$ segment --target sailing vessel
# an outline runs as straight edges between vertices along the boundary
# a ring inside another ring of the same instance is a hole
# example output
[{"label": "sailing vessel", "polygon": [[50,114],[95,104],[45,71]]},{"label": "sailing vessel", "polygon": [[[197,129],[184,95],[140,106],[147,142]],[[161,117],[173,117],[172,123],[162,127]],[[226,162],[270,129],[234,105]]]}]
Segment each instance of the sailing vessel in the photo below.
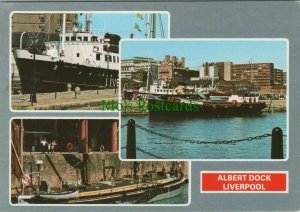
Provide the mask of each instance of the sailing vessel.
[{"label": "sailing vessel", "polygon": [[[147,203],[151,203],[165,199],[171,198],[179,195],[182,193],[183,187],[188,181],[181,172],[178,176],[167,174],[163,177],[162,175],[155,180],[152,179],[148,181],[139,179],[135,180],[130,179],[125,181],[125,179],[111,183],[110,185],[101,183],[97,185],[79,188],[72,192],[73,191],[52,194],[18,195],[16,203],[21,204],[47,204],[51,203],[70,204],[100,204],[127,203],[136,204]],[[158,175],[163,173],[157,173]]]},{"label": "sailing vessel", "polygon": [[88,16],[86,22],[87,26],[85,31],[81,31],[75,26],[70,30],[66,30],[66,14],[63,14],[62,27],[59,41],[54,41],[44,42],[45,50],[38,53],[35,45],[36,38],[32,37],[34,48],[30,50],[22,48],[22,35],[20,39],[20,48],[14,50],[13,53],[19,72],[23,94],[41,92],[45,93],[49,92],[64,91],[78,87],[81,89],[94,89],[114,87],[117,85],[119,60],[119,55],[118,44],[121,36],[107,33],[103,36],[98,36],[91,33],[90,22]]}]

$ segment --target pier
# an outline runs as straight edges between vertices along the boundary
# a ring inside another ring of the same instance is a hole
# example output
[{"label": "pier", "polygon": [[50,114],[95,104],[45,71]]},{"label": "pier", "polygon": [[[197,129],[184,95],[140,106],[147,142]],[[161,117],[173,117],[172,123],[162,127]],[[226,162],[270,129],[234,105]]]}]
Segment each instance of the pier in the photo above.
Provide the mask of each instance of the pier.
[{"label": "pier", "polygon": [[266,102],[267,107],[262,111],[264,112],[283,112],[287,111],[287,106],[285,98],[284,100],[259,100],[262,102]]},{"label": "pier", "polygon": [[12,95],[11,98],[11,108],[14,110],[79,110],[77,109],[84,110],[101,110],[102,101],[113,101],[118,102],[118,94],[115,94],[115,89],[107,89],[103,90],[90,90],[80,91],[79,93],[75,93],[75,91],[66,92],[46,93],[37,93],[37,103],[30,103],[30,94]]}]

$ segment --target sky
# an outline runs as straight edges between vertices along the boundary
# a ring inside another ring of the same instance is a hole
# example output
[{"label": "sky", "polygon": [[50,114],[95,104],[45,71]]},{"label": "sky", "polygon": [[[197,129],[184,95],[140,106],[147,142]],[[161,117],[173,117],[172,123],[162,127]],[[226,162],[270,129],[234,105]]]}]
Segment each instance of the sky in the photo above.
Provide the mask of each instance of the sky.
[{"label": "sky", "polygon": [[[94,13],[91,15],[92,25],[91,23],[92,32],[98,35],[103,35],[107,32],[114,34],[117,34],[121,36],[121,38],[129,38],[132,33],[134,34],[134,38],[145,38],[146,27],[147,19],[146,17],[147,13],[142,13],[142,19],[137,16],[138,12],[134,12],[130,13],[106,13],[100,14]],[[165,37],[161,36],[160,23],[158,15],[157,17],[157,37],[162,38],[167,38],[169,34],[169,17],[168,13],[161,13],[161,18],[162,22],[163,30]],[[85,15],[84,13],[80,16],[79,20],[85,27]],[[139,28],[140,28],[141,32],[135,29],[135,24],[138,24]]]},{"label": "sky", "polygon": [[150,57],[160,61],[167,55],[175,56],[179,58],[185,57],[187,67],[191,69],[197,69],[205,62],[224,62],[229,61],[237,64],[250,63],[251,59],[253,63],[274,63],[274,67],[287,71],[288,64],[287,63],[287,56],[288,44],[287,40],[282,39],[274,40],[221,40],[191,40],[187,39],[183,40],[171,40],[166,41],[162,40],[151,41],[147,40],[139,41],[133,40],[121,42],[121,59],[129,59],[135,56]]}]

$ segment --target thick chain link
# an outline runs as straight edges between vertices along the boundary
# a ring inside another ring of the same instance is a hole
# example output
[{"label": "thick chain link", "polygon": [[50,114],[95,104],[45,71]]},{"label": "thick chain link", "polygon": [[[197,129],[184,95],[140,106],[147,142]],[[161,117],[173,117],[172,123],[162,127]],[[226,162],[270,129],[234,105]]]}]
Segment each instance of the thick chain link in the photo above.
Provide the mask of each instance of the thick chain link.
[{"label": "thick chain link", "polygon": [[[193,144],[234,144],[239,142],[248,141],[254,141],[258,140],[262,138],[269,137],[272,135],[270,134],[264,134],[256,136],[240,139],[224,140],[208,141],[204,141],[188,139],[183,139],[167,135],[156,132],[152,130],[146,128],[137,124],[135,124],[136,127],[151,134],[152,134],[165,138],[178,141],[187,142]],[[155,143],[158,144],[166,144],[164,143]]]}]

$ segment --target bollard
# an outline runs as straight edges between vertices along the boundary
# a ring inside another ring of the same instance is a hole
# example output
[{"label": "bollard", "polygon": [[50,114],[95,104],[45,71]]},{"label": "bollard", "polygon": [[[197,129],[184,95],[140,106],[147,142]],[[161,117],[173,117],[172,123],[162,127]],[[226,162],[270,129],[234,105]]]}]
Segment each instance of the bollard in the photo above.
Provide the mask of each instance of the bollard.
[{"label": "bollard", "polygon": [[75,99],[76,99],[78,94],[80,94],[80,90],[81,91],[79,87],[77,87],[74,89],[75,95]]},{"label": "bollard", "polygon": [[127,129],[127,141],[126,154],[126,158],[129,159],[136,159],[136,136],[135,121],[132,119],[131,118],[128,122]]},{"label": "bollard", "polygon": [[283,136],[282,129],[278,127],[274,128],[273,128],[272,132],[272,136],[271,153],[271,159],[283,159]]}]

